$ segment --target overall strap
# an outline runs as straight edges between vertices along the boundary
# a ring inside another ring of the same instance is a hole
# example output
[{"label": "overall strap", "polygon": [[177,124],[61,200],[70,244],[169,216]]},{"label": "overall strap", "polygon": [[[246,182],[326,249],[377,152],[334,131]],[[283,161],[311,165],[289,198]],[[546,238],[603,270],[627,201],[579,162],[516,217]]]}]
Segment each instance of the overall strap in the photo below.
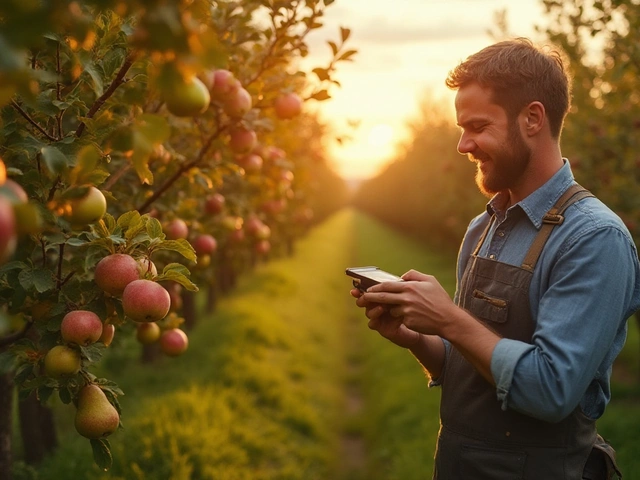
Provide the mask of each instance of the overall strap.
[{"label": "overall strap", "polygon": [[543,224],[539,232],[526,255],[522,265],[523,269],[533,272],[539,257],[554,227],[563,223],[564,219],[563,213],[569,206],[578,201],[588,197],[595,197],[592,193],[577,183],[569,187],[552,208],[545,215],[543,219]]}]

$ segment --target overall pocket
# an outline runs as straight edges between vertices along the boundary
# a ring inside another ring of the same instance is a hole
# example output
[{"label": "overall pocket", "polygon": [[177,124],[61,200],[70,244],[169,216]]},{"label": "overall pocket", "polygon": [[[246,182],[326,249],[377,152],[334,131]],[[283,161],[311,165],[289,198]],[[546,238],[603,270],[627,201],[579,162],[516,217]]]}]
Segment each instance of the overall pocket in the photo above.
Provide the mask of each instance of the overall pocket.
[{"label": "overall pocket", "polygon": [[460,456],[462,478],[472,480],[521,480],[524,476],[524,469],[527,456],[526,452],[522,452],[510,450],[499,450],[467,445],[463,445],[461,451],[461,458]]}]

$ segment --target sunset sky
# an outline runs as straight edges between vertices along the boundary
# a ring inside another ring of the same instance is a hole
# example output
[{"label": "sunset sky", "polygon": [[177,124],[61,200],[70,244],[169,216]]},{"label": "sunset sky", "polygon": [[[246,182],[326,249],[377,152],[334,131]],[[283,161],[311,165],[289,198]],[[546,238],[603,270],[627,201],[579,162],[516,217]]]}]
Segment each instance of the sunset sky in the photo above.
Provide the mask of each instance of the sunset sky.
[{"label": "sunset sky", "polygon": [[[304,65],[311,67],[327,65],[330,53],[326,40],[339,40],[339,26],[351,28],[352,34],[346,47],[359,50],[354,62],[338,64],[337,78],[342,86],[331,90],[332,99],[309,106],[319,109],[325,122],[331,125],[337,135],[350,134],[353,138],[340,146],[334,141],[327,146],[335,168],[345,178],[365,178],[374,174],[393,157],[395,144],[406,136],[406,121],[417,116],[419,102],[426,96],[452,104],[454,95],[443,84],[449,70],[466,57],[492,42],[487,30],[495,29],[495,12],[506,7],[510,33],[535,39],[534,25],[543,25],[545,20],[541,0],[395,0],[336,0],[326,11],[323,27],[308,38],[311,52]],[[348,127],[349,121],[360,122],[358,128],[354,130]]]}]

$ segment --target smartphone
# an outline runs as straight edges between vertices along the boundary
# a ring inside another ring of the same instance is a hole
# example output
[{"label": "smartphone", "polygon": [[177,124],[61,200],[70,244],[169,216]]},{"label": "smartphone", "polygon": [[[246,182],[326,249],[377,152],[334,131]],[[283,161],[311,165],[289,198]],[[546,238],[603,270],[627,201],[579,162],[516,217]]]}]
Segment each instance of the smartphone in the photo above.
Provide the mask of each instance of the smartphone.
[{"label": "smartphone", "polygon": [[389,281],[403,281],[402,278],[396,275],[385,271],[375,266],[367,266],[363,267],[357,267],[347,268],[345,274],[353,278],[353,286],[363,292],[367,290],[370,287],[379,283]]}]

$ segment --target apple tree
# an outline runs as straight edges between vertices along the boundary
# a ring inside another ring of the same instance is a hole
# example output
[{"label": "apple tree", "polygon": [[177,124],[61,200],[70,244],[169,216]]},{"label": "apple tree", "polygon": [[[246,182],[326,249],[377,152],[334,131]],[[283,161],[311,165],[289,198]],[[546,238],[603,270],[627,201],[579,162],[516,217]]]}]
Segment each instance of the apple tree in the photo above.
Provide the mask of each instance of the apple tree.
[{"label": "apple tree", "polygon": [[[178,299],[179,289],[194,292],[241,272],[247,260],[292,243],[311,219],[314,174],[329,171],[318,148],[318,120],[304,112],[304,103],[329,99],[337,62],[352,60],[355,51],[344,49],[350,30],[341,27],[339,41],[329,41],[331,57],[327,66],[314,68],[311,76],[297,68],[298,60],[309,53],[305,36],[322,26],[321,17],[333,0],[159,1],[84,0],[38,3],[9,0],[0,4],[0,158],[0,343],[3,396],[16,384],[22,404],[30,399],[44,406],[53,394],[76,409],[75,429],[90,440],[96,462],[105,469],[111,464],[108,436],[120,426],[119,386],[111,379],[99,378],[91,372],[119,334],[133,334],[144,344],[158,341],[166,355],[177,356],[189,346]],[[10,394],[0,400],[0,434],[5,445],[11,426]],[[0,476],[9,478],[10,452],[2,452]]]}]

